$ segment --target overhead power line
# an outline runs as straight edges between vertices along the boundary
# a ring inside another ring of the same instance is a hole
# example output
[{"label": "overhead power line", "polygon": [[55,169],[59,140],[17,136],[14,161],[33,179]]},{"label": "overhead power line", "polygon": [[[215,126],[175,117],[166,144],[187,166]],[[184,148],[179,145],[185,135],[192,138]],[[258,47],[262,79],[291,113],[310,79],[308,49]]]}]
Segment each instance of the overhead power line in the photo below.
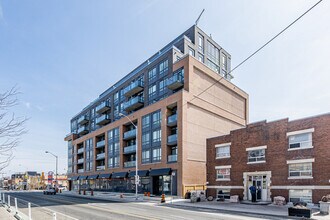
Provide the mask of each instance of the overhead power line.
[{"label": "overhead power line", "polygon": [[[231,73],[247,61],[255,55],[270,43],[283,33],[299,20],[309,12],[320,3],[324,0],[320,0],[317,2],[311,7],[296,19],[287,26],[277,34],[264,44],[258,49],[241,62],[237,65],[231,70],[227,73],[229,74]],[[223,79],[224,79],[224,77],[220,77],[220,79],[211,84],[211,85],[197,95],[193,97],[190,101],[190,102],[201,95]]]}]

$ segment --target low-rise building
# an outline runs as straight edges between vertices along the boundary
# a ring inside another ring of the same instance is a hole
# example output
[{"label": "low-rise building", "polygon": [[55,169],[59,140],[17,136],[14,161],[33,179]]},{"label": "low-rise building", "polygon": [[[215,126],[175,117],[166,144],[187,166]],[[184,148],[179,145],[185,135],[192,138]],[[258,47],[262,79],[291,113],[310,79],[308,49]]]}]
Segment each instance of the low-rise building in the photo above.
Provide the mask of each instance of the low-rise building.
[{"label": "low-rise building", "polygon": [[239,195],[240,199],[245,200],[251,200],[251,194],[248,188],[253,185],[257,187],[257,201],[271,201],[274,196],[283,196],[288,201],[292,202],[301,201],[317,203],[322,196],[330,193],[330,167],[329,163],[330,153],[330,114],[323,115],[290,121],[286,118],[281,120],[269,122],[263,121],[249,124],[244,128],[233,130],[230,134],[207,139],[207,170],[208,194],[218,198],[228,198],[232,195]]}]

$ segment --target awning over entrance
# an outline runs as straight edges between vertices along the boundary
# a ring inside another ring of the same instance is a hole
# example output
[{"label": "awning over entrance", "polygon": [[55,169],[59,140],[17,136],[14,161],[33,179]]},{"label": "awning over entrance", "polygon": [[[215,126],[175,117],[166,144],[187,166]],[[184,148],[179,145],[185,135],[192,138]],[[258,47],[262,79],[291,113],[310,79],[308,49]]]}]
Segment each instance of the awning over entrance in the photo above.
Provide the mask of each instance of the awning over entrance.
[{"label": "awning over entrance", "polygon": [[[138,174],[140,177],[145,177],[149,175],[149,170],[140,170],[139,169]],[[131,171],[128,176],[129,177],[134,177],[135,175],[135,171]]]},{"label": "awning over entrance", "polygon": [[74,181],[79,179],[79,176],[74,176],[70,178],[67,179],[69,180],[73,180]]},{"label": "awning over entrance", "polygon": [[117,179],[122,178],[126,178],[128,174],[127,172],[119,172],[115,173],[112,173],[112,178]]},{"label": "awning over entrance", "polygon": [[80,177],[76,180],[80,179],[78,180],[83,180],[87,179],[87,176],[78,176]]},{"label": "awning over entrance", "polygon": [[166,175],[170,175],[171,171],[171,168],[163,168],[161,169],[155,169],[150,171],[149,176],[157,176]]},{"label": "awning over entrance", "polygon": [[88,179],[97,179],[99,175],[91,175],[86,178]]},{"label": "awning over entrance", "polygon": [[112,174],[110,173],[108,174],[100,174],[98,177],[98,179],[110,179],[110,178]]}]

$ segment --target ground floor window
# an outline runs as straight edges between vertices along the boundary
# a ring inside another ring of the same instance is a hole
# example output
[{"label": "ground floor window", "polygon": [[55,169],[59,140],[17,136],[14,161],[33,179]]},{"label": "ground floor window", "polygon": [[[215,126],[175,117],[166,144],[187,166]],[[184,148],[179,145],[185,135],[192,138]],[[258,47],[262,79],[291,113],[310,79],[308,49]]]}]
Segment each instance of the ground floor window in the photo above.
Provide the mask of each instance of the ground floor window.
[{"label": "ground floor window", "polygon": [[226,199],[230,199],[230,189],[218,189],[217,192],[217,199],[223,200]]},{"label": "ground floor window", "polygon": [[293,203],[302,201],[308,203],[312,203],[312,190],[289,190],[289,201]]}]

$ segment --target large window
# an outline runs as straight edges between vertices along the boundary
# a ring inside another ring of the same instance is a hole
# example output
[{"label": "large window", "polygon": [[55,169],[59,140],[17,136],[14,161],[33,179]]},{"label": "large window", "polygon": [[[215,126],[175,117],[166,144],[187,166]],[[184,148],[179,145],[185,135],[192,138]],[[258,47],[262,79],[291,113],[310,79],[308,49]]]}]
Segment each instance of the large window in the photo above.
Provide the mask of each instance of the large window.
[{"label": "large window", "polygon": [[213,62],[218,65],[220,60],[220,52],[218,48],[211,43],[212,42],[207,41],[207,52],[209,57],[212,61]]},{"label": "large window", "polygon": [[150,144],[150,133],[148,132],[149,133],[144,133],[142,136],[142,145],[143,147],[151,145]]},{"label": "large window", "polygon": [[146,115],[142,117],[142,129],[149,129],[150,127],[150,115]]},{"label": "large window", "polygon": [[86,161],[86,166],[85,170],[88,171],[94,170],[93,169],[93,150],[94,152],[93,145],[93,139],[91,138],[85,141],[85,146],[86,152],[85,150],[86,157],[85,155]]},{"label": "large window", "polygon": [[161,123],[161,112],[159,111],[155,112],[152,114],[152,128],[156,128],[160,127]]},{"label": "large window", "polygon": [[153,131],[152,139],[153,143],[157,143],[161,141],[161,130],[155,130],[157,131]]},{"label": "large window", "polygon": [[201,51],[203,51],[204,45],[204,37],[200,34],[198,34],[198,49]]},{"label": "large window", "polygon": [[302,201],[302,202],[311,203],[312,203],[312,190],[304,190],[298,189],[300,190],[289,190],[289,201],[294,203]]},{"label": "large window", "polygon": [[166,61],[161,62],[159,66],[159,75],[161,76],[165,75],[168,71],[168,60],[164,60]]},{"label": "large window", "polygon": [[120,149],[119,132],[119,128],[115,128],[109,131],[108,132],[108,153],[109,157],[108,162],[108,167],[110,168],[119,167],[119,159]]},{"label": "large window", "polygon": [[256,149],[250,148],[252,149],[247,149],[248,153],[248,163],[257,163],[264,162],[266,161],[265,156],[265,148],[263,149]]},{"label": "large window", "polygon": [[226,145],[220,145],[216,146],[218,145],[214,146],[216,147],[216,159],[227,158],[231,157],[230,156],[230,144]]},{"label": "large window", "polygon": [[301,178],[308,177],[312,177],[312,163],[310,162],[306,163],[299,163],[289,164],[289,177],[294,177]]},{"label": "large window", "polygon": [[155,66],[153,69],[149,70],[148,74],[148,78],[149,82],[154,81],[156,79],[157,75],[157,70]]},{"label": "large window", "polygon": [[220,73],[220,67],[212,61],[208,59],[207,60],[207,66],[217,73]]},{"label": "large window", "polygon": [[150,150],[143,150],[142,153],[142,163],[150,163]]},{"label": "large window", "polygon": [[223,53],[221,53],[221,66],[224,71],[227,72],[227,55]]},{"label": "large window", "polygon": [[230,172],[231,166],[217,166],[219,167],[215,167],[216,171],[216,179],[217,181],[226,180],[230,180]]},{"label": "large window", "polygon": [[149,97],[149,101],[150,101],[156,98],[157,96],[157,84],[152,84],[154,85],[150,85],[148,92],[149,96],[147,97]]},{"label": "large window", "polygon": [[194,49],[193,49],[189,47],[189,55],[194,56],[195,56],[195,52]]},{"label": "large window", "polygon": [[157,162],[161,160],[161,148],[156,148],[152,150],[152,162]]},{"label": "large window", "polygon": [[293,135],[289,136],[289,149],[297,149],[312,148],[312,134],[310,131],[309,133],[305,133]]}]

